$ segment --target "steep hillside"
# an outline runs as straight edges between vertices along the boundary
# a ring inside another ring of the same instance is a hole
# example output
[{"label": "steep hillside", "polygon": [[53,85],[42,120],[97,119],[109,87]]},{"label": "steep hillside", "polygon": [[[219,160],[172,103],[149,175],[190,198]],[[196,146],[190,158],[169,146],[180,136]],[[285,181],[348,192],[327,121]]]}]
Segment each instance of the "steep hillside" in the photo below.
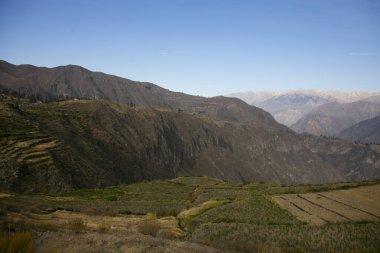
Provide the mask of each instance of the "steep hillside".
[{"label": "steep hillside", "polygon": [[92,72],[79,66],[70,65],[53,68],[36,67],[31,65],[13,65],[4,61],[0,61],[0,89],[14,92],[25,95],[35,101],[39,100],[44,101],[63,99],[72,99],[76,98],[85,99],[104,99],[123,104],[133,104],[175,110],[181,110],[189,112],[205,117],[210,117],[217,120],[222,120],[246,123],[269,127],[284,128],[276,122],[270,114],[258,108],[249,105],[239,99],[222,97],[207,98],[169,91],[151,83],[141,82],[134,81],[98,72]]},{"label": "steep hillside", "polygon": [[306,135],[302,135],[302,140],[305,147],[315,154],[319,156],[322,160],[326,161],[340,171],[344,176],[350,180],[363,180],[371,178],[380,178],[380,161],[378,158],[380,154],[380,146],[378,145],[352,144],[352,142],[329,137],[318,138],[312,135],[304,134]]},{"label": "steep hillside", "polygon": [[313,110],[290,127],[297,132],[302,133],[304,132],[316,135],[334,136],[338,136],[341,131],[361,121],[375,117],[380,115],[380,104],[363,101],[358,101],[358,102],[342,104],[338,103],[332,103],[321,106]]},{"label": "steep hillside", "polygon": [[[332,142],[314,137],[298,135],[284,126],[277,123],[270,114],[238,99],[221,97],[209,98],[198,97],[169,91],[149,83],[141,83],[101,73],[92,72],[77,66],[69,66],[53,68],[41,68],[28,65],[17,66],[0,61],[0,87],[9,95],[1,95],[0,118],[0,188],[18,191],[33,191],[56,192],[79,188],[93,188],[152,179],[172,178],[180,175],[207,176],[243,182],[314,183],[369,179],[380,177],[379,154],[371,148],[342,141]],[[29,97],[24,100],[21,95]]]},{"label": "steep hillside", "polygon": [[[82,100],[45,103],[41,104],[5,99],[1,104],[1,129],[0,176],[1,188],[19,191],[43,191],[47,192],[64,191],[75,188],[93,188],[152,179],[172,178],[180,175],[207,176],[243,182],[314,183],[376,178],[380,176],[380,155],[368,147],[339,141],[332,145],[326,140],[321,140],[315,137],[309,137],[305,148],[305,137],[288,131],[230,122],[213,120],[183,112],[113,104],[109,102]],[[313,151],[316,145],[312,142],[329,147]],[[335,146],[345,146],[345,151],[333,150]],[[356,174],[349,174],[350,169],[354,170]]]},{"label": "steep hillside", "polygon": [[377,116],[377,117],[366,120],[352,126],[340,132],[339,135],[340,138],[343,138],[348,140],[357,141],[368,143],[376,143],[380,144],[380,116]]}]

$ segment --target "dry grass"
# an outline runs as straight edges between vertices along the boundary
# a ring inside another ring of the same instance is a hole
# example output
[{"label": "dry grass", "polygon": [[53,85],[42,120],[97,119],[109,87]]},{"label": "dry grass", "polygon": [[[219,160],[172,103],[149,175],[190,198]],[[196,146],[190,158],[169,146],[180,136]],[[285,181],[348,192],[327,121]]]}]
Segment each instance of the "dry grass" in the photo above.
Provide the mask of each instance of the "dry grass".
[{"label": "dry grass", "polygon": [[281,207],[281,208],[286,209],[293,215],[298,219],[301,221],[306,222],[311,225],[322,225],[326,224],[326,221],[322,219],[315,214],[311,213],[306,210],[301,206],[299,206],[295,203],[289,200],[289,198],[285,198],[287,197],[283,195],[281,196],[275,196],[271,198]]},{"label": "dry grass", "polygon": [[373,185],[359,188],[320,193],[294,194],[287,194],[273,197],[273,200],[277,202],[281,207],[287,209],[295,216],[302,221],[307,222],[312,225],[323,225],[327,223],[348,222],[375,221],[380,221],[380,185]]},{"label": "dry grass", "polygon": [[3,193],[0,192],[0,198],[4,198],[12,196],[11,194]]},{"label": "dry grass", "polygon": [[367,205],[361,207],[363,210],[354,208],[351,206],[335,201],[334,200],[323,195],[323,193],[321,194],[304,194],[303,197],[313,203],[316,203],[340,214],[350,221],[379,221],[379,219],[365,211]]},{"label": "dry grass", "polygon": [[33,235],[29,232],[17,232],[15,233],[11,233],[7,235],[4,235],[0,237],[0,252],[5,253],[30,253],[34,252],[34,244],[32,236]]},{"label": "dry grass", "polygon": [[97,231],[102,233],[107,232],[111,229],[111,226],[108,224],[104,222],[103,222],[99,224],[97,228]]},{"label": "dry grass", "polygon": [[339,224],[320,226],[298,225],[262,225],[238,223],[209,223],[203,224],[194,231],[191,238],[192,242],[204,243],[210,246],[225,250],[230,250],[230,252],[261,252],[254,249],[255,245],[264,244],[263,247],[267,247],[275,249],[280,249],[284,252],[313,252],[317,253],[324,252],[380,252],[380,239],[379,235],[380,227],[380,223],[373,223],[359,224],[353,223]]},{"label": "dry grass", "polygon": [[361,209],[368,212],[380,217],[380,185],[374,185],[372,186],[367,186],[353,189],[343,190],[336,191],[323,193],[323,196],[325,196],[355,208]]},{"label": "dry grass", "polygon": [[158,220],[148,219],[150,220],[145,220],[141,222],[138,226],[138,231],[143,234],[146,235],[150,235],[154,237],[156,237],[161,227],[160,223]]},{"label": "dry grass", "polygon": [[189,219],[193,217],[197,216],[206,211],[210,209],[215,208],[222,205],[224,203],[223,201],[211,200],[203,203],[199,206],[185,210],[178,214],[178,217],[182,219]]},{"label": "dry grass", "polygon": [[[205,178],[193,178],[187,177],[173,180],[144,182],[136,184],[116,186],[103,189],[83,190],[56,195],[18,194],[0,199],[0,210],[3,214],[0,218],[5,222],[13,224],[23,220],[28,227],[12,230],[19,231],[32,229],[42,235],[35,239],[36,247],[39,251],[42,244],[47,246],[45,252],[63,249],[69,252],[90,252],[94,249],[100,252],[116,252],[134,248],[138,252],[164,252],[167,247],[174,252],[197,252],[212,252],[212,249],[198,243],[217,248],[214,252],[284,252],[380,252],[379,244],[380,223],[374,220],[363,221],[366,212],[376,212],[378,192],[362,184],[373,185],[377,182],[343,183],[327,185],[300,185],[294,186],[262,184],[248,184],[244,185]],[[318,208],[335,207],[334,211],[350,219],[341,223],[332,224],[319,218],[324,213],[314,208],[314,218],[318,218],[324,223],[329,223],[322,226],[311,226],[296,219],[289,211],[290,202],[285,198],[281,207],[276,203],[278,198],[286,193],[293,193],[293,197],[299,195],[298,202],[311,207],[315,201]],[[366,210],[360,216],[356,210],[348,205]],[[331,192],[321,192],[326,190],[347,189]],[[336,204],[337,200],[346,204]],[[126,237],[130,238],[129,242],[124,241]],[[67,249],[69,243],[71,248]]]},{"label": "dry grass", "polygon": [[90,232],[78,234],[74,233],[61,232],[52,232],[41,234],[41,242],[38,246],[38,252],[49,253],[59,253],[63,252],[74,253],[95,252],[99,253],[120,252],[133,252],[137,253],[148,252],[156,252],[195,253],[220,253],[221,251],[210,248],[206,246],[189,242],[178,240],[170,240],[157,237],[148,236],[138,233],[106,233]]},{"label": "dry grass", "polygon": [[[320,219],[326,222],[336,223],[337,222],[345,222],[349,221],[349,220],[332,210],[326,207],[320,206],[319,204],[315,204],[308,201],[301,195],[290,194],[288,195],[282,195],[282,197],[294,205],[291,206],[290,212],[295,209],[300,209],[304,210],[304,214],[307,216],[311,215],[317,219],[310,219],[311,223],[310,224],[316,225],[314,222],[318,219]],[[301,215],[300,219],[303,220]]]},{"label": "dry grass", "polygon": [[86,226],[85,222],[81,219],[78,218],[68,221],[68,228],[73,231],[77,233],[83,232],[85,230]]}]

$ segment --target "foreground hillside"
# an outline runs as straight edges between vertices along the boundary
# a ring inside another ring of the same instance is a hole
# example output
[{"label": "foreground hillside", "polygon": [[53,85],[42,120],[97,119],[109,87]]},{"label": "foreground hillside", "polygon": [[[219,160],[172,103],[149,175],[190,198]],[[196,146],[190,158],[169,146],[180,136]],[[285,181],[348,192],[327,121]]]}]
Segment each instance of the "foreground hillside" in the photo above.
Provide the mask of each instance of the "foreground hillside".
[{"label": "foreground hillside", "polygon": [[336,184],[312,185],[240,184],[203,177],[183,177],[170,180],[146,182],[101,189],[74,191],[62,194],[47,195],[35,194],[1,194],[0,203],[0,225],[2,232],[0,239],[0,251],[12,248],[23,247],[36,252],[201,252],[379,252],[380,238],[380,200],[377,194],[380,190],[379,182],[342,183]]},{"label": "foreground hillside", "polygon": [[1,188],[19,191],[57,192],[80,188],[94,188],[153,179],[173,178],[182,175],[207,176],[242,182],[313,183],[319,183],[378,178],[380,173],[379,164],[380,154],[373,147],[336,140],[329,140],[308,136],[304,136],[280,129],[214,120],[184,112],[116,104],[104,101],[79,100],[45,103],[30,103],[26,100],[17,100],[13,97],[7,97],[0,104],[0,119],[1,137],[0,144]]}]

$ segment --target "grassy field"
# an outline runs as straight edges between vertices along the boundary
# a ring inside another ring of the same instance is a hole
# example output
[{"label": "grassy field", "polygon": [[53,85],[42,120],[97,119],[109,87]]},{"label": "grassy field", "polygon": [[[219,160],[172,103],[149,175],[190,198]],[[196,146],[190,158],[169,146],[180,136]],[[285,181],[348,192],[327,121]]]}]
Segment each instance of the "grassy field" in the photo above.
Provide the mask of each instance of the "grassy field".
[{"label": "grassy field", "polygon": [[322,225],[328,223],[356,222],[365,221],[380,221],[380,199],[379,195],[380,191],[380,185],[363,187],[352,190],[339,190],[331,192],[321,193],[293,194],[281,195],[272,198],[282,207],[287,209],[295,216],[299,219],[314,225]]},{"label": "grassy field", "polygon": [[[118,249],[117,244],[121,244],[134,250],[133,252],[163,252],[162,247],[169,247],[176,252],[380,252],[380,224],[377,218],[380,201],[377,193],[380,188],[379,181],[317,185],[299,185],[295,186],[262,184],[241,184],[203,177],[183,177],[170,180],[154,181],[90,190],[82,190],[52,195],[30,194],[1,194],[0,203],[0,218],[3,235],[3,241],[12,234],[26,230],[32,233],[36,252],[48,252],[63,240],[96,240],[87,246],[96,245],[100,252],[107,252],[107,247],[97,242],[96,237],[100,240],[107,238],[116,244],[108,245],[108,249],[115,248],[115,252],[125,252]],[[72,247],[62,252],[83,252],[84,245]],[[125,234],[130,239],[120,242],[120,234]],[[140,240],[140,244],[133,244],[133,238]],[[147,244],[157,245],[149,248]],[[294,206],[300,206],[303,211]]]}]

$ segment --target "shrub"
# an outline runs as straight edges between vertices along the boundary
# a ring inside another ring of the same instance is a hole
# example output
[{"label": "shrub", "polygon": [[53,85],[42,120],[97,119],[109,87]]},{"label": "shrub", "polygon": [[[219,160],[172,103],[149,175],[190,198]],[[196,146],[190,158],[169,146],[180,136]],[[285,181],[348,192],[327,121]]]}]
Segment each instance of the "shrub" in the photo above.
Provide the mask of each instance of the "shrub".
[{"label": "shrub", "polygon": [[111,201],[117,201],[118,200],[117,196],[108,196],[106,199],[106,200]]},{"label": "shrub", "polygon": [[120,209],[119,214],[126,215],[130,215],[133,213],[129,210],[121,210]]},{"label": "shrub", "polygon": [[163,217],[172,216],[176,217],[178,213],[179,212],[175,209],[171,209],[169,210],[160,210],[156,212],[156,215],[159,217]]},{"label": "shrub", "polygon": [[169,229],[164,229],[160,230],[158,234],[157,233],[158,237],[171,240],[177,239],[179,236],[178,234],[173,231]]},{"label": "shrub", "polygon": [[82,219],[75,219],[68,222],[69,229],[77,233],[82,232],[84,231],[85,227],[86,227],[84,221],[83,223]]},{"label": "shrub", "polygon": [[9,253],[30,253],[34,251],[34,244],[32,238],[32,236],[30,232],[16,232],[18,233],[14,233],[7,235],[5,235],[0,237],[0,252]]},{"label": "shrub", "polygon": [[98,232],[103,232],[101,233],[109,231],[111,228],[111,226],[110,225],[105,223],[104,221],[103,223],[99,224],[98,227]]},{"label": "shrub", "polygon": [[145,220],[141,222],[138,227],[139,232],[146,235],[150,235],[154,237],[157,236],[157,235],[159,231],[161,226],[159,221],[155,220]]}]

